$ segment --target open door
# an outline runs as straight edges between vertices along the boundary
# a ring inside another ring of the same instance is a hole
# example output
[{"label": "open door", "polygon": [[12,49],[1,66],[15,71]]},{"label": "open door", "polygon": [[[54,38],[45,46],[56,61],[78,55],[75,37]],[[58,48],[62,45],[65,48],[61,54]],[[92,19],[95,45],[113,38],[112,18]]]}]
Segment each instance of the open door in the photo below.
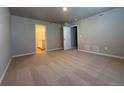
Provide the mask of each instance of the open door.
[{"label": "open door", "polygon": [[71,49],[71,28],[66,26],[64,26],[63,29],[63,37],[64,41],[63,39],[64,43],[64,50]]}]

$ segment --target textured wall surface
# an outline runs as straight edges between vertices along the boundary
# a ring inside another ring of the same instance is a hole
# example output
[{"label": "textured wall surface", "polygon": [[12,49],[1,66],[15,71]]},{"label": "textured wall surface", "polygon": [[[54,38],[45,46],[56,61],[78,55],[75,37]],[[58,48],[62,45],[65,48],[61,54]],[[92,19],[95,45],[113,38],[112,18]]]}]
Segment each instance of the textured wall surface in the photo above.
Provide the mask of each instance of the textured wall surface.
[{"label": "textured wall surface", "polygon": [[52,23],[39,20],[36,20],[23,17],[15,16],[11,16],[12,24],[12,30],[11,28],[12,32],[12,55],[17,55],[24,54],[28,53],[35,52],[35,43],[36,45],[35,40],[35,24],[39,24],[47,26],[46,27],[46,32],[47,38],[46,36],[47,44],[47,50],[58,48],[62,48],[62,42],[61,37],[62,39],[61,30],[61,25],[59,24]]},{"label": "textured wall surface", "polygon": [[85,19],[79,20],[79,21],[72,24],[73,25],[78,25],[79,27],[79,49],[81,50],[85,50],[97,52],[113,55],[120,56],[124,56],[124,25],[123,27],[124,21],[124,8],[117,8],[98,14],[87,18]]},{"label": "textured wall surface", "polygon": [[7,65],[11,58],[11,53],[10,48],[11,50],[10,45],[10,14],[8,8],[0,8],[0,79],[2,79],[2,75]]}]

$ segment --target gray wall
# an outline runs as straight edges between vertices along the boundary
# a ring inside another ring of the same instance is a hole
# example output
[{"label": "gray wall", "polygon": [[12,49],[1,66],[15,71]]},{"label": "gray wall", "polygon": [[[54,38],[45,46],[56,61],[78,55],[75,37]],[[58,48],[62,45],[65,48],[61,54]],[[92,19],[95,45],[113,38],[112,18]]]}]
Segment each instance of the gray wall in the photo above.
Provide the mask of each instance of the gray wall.
[{"label": "gray wall", "polygon": [[[85,50],[98,52],[108,54],[119,56],[124,56],[124,8],[116,8],[109,11],[104,12],[93,16],[79,21],[72,24],[73,25],[78,25],[79,27],[79,49],[81,50]],[[105,14],[102,16],[100,16],[100,14]],[[108,51],[107,49],[108,47]]]},{"label": "gray wall", "polygon": [[1,77],[6,67],[8,62],[9,62],[11,58],[10,47],[10,16],[8,8],[0,8],[0,79],[3,79]]},{"label": "gray wall", "polygon": [[15,16],[11,16],[12,32],[12,55],[18,55],[28,53],[35,52],[35,24],[39,24],[46,25],[47,35],[47,50],[58,48],[62,48],[62,42],[61,37],[62,39],[61,32],[61,25],[59,24],[52,23],[39,20],[36,20],[23,17]]}]

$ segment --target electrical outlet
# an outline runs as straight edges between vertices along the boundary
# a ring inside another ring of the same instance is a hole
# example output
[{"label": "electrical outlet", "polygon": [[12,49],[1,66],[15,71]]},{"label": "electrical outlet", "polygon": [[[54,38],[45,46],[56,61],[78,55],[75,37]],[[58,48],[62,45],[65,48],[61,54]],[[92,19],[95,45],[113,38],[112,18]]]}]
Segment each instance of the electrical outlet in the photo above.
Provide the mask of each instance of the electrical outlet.
[{"label": "electrical outlet", "polygon": [[108,47],[103,48],[106,50],[108,50]]},{"label": "electrical outlet", "polygon": [[96,52],[99,52],[99,47],[97,46],[92,46],[92,50]]},{"label": "electrical outlet", "polygon": [[80,35],[80,38],[82,38],[82,35]]}]

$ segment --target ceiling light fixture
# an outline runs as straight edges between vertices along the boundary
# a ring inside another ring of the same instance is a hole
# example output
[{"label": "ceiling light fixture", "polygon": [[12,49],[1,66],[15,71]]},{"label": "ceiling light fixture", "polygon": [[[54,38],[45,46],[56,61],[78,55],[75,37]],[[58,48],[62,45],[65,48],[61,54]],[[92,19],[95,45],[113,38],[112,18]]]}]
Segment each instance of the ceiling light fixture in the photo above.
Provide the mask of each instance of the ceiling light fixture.
[{"label": "ceiling light fixture", "polygon": [[63,7],[63,11],[65,12],[69,9],[67,7]]}]

